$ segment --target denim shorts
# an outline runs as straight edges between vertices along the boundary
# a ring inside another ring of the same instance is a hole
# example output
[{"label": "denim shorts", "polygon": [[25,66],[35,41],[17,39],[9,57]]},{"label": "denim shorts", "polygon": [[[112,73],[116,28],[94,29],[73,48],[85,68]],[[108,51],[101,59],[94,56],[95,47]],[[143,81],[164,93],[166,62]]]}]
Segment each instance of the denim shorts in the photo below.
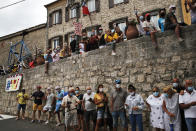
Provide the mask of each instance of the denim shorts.
[{"label": "denim shorts", "polygon": [[59,112],[61,107],[61,103],[56,103],[56,106],[55,111],[58,112]]},{"label": "denim shorts", "polygon": [[104,119],[105,118],[106,120],[107,116],[107,111],[106,113],[104,109],[98,109],[97,112],[97,120],[100,119]]},{"label": "denim shorts", "polygon": [[26,108],[26,104],[18,104],[18,111],[20,111],[22,109],[24,112]]},{"label": "denim shorts", "polygon": [[150,35],[150,32],[146,32],[146,35]]}]

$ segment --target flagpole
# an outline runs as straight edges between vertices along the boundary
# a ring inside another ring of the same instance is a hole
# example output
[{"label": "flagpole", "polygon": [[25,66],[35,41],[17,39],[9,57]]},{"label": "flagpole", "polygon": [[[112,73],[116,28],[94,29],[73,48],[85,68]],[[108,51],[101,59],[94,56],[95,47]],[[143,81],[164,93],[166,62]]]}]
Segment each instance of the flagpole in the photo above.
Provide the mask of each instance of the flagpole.
[{"label": "flagpole", "polygon": [[[76,54],[79,54],[79,37],[77,33],[76,36],[76,47],[75,48]],[[79,17],[77,13],[76,17],[77,17],[76,21],[78,24],[79,20]],[[77,11],[80,7],[80,4],[77,5]]]}]

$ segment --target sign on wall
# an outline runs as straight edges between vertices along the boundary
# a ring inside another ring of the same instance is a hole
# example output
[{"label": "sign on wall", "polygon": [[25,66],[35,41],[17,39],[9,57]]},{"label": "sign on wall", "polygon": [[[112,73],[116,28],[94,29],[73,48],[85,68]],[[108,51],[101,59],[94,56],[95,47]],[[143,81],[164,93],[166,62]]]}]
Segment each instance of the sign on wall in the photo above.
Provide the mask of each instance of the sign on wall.
[{"label": "sign on wall", "polygon": [[15,91],[19,90],[22,78],[22,74],[18,75],[12,76],[11,77],[6,79],[6,86],[5,91],[9,92],[14,91]]}]

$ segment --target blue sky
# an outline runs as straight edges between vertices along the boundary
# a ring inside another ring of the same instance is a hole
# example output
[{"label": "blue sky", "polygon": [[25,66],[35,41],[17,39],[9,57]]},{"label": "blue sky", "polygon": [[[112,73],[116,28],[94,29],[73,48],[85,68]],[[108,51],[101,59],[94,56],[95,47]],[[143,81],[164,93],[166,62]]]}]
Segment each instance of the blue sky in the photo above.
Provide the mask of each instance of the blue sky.
[{"label": "blue sky", "polygon": [[[54,1],[56,0],[27,0],[23,2],[13,6],[6,8],[0,10],[0,37],[3,36],[19,31],[37,25],[41,24],[46,22],[47,18],[47,12],[45,7],[43,6]],[[0,0],[0,7],[2,7],[18,1],[21,1],[19,0]]]}]

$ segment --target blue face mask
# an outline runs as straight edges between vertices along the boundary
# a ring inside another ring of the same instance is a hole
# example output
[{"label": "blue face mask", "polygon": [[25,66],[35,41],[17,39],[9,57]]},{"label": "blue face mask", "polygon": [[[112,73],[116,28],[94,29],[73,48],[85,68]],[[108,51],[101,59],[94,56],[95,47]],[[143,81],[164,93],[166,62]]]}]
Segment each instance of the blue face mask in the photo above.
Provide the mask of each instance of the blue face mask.
[{"label": "blue face mask", "polygon": [[173,83],[173,87],[178,87],[178,83]]},{"label": "blue face mask", "polygon": [[75,93],[78,94],[79,92],[80,91],[76,90]]},{"label": "blue face mask", "polygon": [[152,94],[156,97],[159,96],[159,92],[155,92]]},{"label": "blue face mask", "polygon": [[193,91],[193,87],[189,86],[188,89],[188,91],[192,92]]},{"label": "blue face mask", "polygon": [[168,98],[168,94],[166,93],[164,93],[164,95],[167,99]]},{"label": "blue face mask", "polygon": [[70,93],[71,98],[74,94],[75,93]]}]

